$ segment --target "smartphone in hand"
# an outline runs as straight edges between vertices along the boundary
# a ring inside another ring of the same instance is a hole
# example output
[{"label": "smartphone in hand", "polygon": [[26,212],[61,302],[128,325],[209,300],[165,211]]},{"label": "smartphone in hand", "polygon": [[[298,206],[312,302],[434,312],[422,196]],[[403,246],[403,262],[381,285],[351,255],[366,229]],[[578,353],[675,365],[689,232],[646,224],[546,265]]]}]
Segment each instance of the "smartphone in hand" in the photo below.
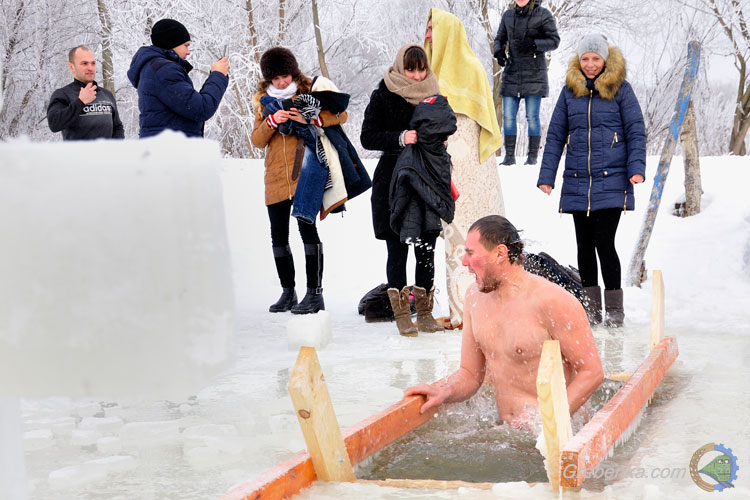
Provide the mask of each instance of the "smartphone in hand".
[{"label": "smartphone in hand", "polygon": [[291,98],[286,98],[288,99],[284,99],[281,103],[282,109],[286,111],[290,111],[294,106],[293,101]]}]

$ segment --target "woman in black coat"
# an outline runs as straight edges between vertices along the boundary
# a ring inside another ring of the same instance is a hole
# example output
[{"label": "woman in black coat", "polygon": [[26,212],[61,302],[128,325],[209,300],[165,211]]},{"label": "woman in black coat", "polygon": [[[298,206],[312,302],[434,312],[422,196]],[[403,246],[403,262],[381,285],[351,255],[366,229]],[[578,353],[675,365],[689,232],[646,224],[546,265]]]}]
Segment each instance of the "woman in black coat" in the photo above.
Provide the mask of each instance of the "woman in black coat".
[{"label": "woman in black coat", "polygon": [[[426,53],[422,47],[412,44],[400,48],[393,66],[386,71],[385,77],[371,95],[370,102],[366,108],[360,138],[362,145],[365,149],[383,151],[373,177],[371,202],[374,232],[377,239],[386,241],[388,254],[387,265],[388,293],[400,333],[404,335],[416,335],[418,331],[411,322],[409,306],[409,290],[407,286],[406,267],[409,245],[400,241],[400,236],[391,229],[389,195],[391,180],[399,154],[407,144],[415,144],[418,140],[417,132],[409,129],[409,124],[417,104],[425,98],[439,93],[439,86],[436,78],[430,69]],[[432,316],[434,265],[434,248],[438,233],[422,236],[414,245],[416,268],[414,292],[418,318],[417,325],[420,331],[438,331],[443,330]]]},{"label": "woman in black coat", "polygon": [[515,0],[514,4],[503,13],[494,42],[494,55],[500,66],[504,68],[500,93],[502,97],[504,139],[506,154],[502,164],[507,165],[515,164],[516,128],[516,117],[521,97],[525,102],[529,141],[527,164],[536,164],[541,134],[539,114],[541,99],[549,94],[546,59],[544,53],[554,50],[558,47],[560,40],[554,19],[550,11],[540,6],[543,0]]}]

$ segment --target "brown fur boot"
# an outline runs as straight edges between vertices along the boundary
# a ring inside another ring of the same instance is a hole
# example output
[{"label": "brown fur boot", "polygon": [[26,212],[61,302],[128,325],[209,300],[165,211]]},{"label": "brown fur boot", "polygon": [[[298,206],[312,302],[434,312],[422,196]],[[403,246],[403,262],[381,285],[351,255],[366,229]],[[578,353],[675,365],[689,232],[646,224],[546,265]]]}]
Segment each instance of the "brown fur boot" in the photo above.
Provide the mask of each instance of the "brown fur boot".
[{"label": "brown fur boot", "polygon": [[409,298],[410,290],[407,286],[400,291],[396,288],[389,288],[387,291],[388,295],[397,325],[400,334],[404,336],[417,336],[418,332],[411,319],[411,314]]},{"label": "brown fur boot", "polygon": [[419,332],[444,332],[443,328],[435,319],[432,314],[434,302],[434,285],[428,293],[424,288],[414,286],[413,291],[415,299],[415,307],[417,314],[417,327]]}]

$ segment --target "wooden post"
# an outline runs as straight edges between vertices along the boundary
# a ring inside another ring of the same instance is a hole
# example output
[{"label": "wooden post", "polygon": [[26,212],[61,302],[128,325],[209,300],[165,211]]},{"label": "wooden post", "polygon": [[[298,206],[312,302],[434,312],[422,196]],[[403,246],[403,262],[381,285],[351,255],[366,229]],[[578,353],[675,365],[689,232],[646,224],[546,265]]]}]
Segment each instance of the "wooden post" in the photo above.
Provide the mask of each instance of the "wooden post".
[{"label": "wooden post", "polygon": [[664,334],[664,285],[661,270],[654,270],[652,277],[652,294],[651,317],[650,327],[651,337],[651,351],[655,348],[663,338]]},{"label": "wooden post", "polygon": [[546,446],[547,471],[550,483],[556,492],[560,486],[560,455],[563,448],[572,437],[572,430],[566,388],[559,343],[557,340],[549,340],[544,342],[536,381],[538,401],[541,415]]},{"label": "wooden post", "polygon": [[288,388],[317,477],[324,481],[352,481],[356,479],[344,441],[337,421],[315,349],[303,346],[300,350],[297,361],[290,377]]}]

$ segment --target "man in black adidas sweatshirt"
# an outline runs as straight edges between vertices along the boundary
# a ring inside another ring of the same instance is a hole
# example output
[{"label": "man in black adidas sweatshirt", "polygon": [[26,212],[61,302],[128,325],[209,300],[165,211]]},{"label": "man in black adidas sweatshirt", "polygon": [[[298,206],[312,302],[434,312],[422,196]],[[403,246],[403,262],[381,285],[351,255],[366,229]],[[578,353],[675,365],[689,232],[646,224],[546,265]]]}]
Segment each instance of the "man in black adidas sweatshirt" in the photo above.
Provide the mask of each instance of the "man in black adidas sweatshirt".
[{"label": "man in black adidas sweatshirt", "polygon": [[111,92],[98,86],[94,80],[96,73],[96,63],[94,55],[89,49],[83,46],[77,46],[69,52],[69,68],[74,77],[74,82],[53,92],[47,110],[47,118],[50,129],[54,132],[62,131],[63,140],[87,140],[101,138],[124,138],[124,129],[117,110],[115,98]]}]

